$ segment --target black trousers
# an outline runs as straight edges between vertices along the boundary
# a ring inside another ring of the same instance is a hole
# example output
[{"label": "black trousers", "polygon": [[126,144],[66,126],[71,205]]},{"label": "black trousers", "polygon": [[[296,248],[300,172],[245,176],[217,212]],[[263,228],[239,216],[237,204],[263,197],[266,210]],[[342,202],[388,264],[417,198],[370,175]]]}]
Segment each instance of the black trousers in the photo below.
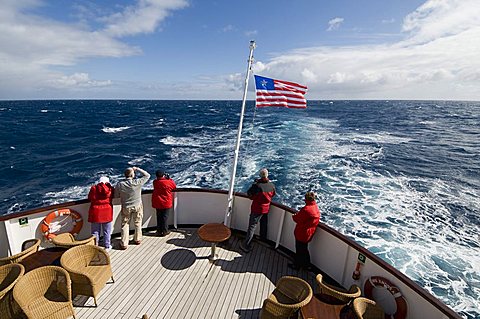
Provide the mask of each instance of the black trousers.
[{"label": "black trousers", "polygon": [[168,223],[167,223],[170,212],[174,211],[172,206],[171,208],[165,209],[156,209],[157,225],[157,232],[160,233],[164,233],[168,232]]},{"label": "black trousers", "polygon": [[308,243],[304,243],[297,240],[295,242],[296,251],[295,258],[295,262],[296,266],[302,267],[306,267],[310,266],[310,255],[308,249]]}]

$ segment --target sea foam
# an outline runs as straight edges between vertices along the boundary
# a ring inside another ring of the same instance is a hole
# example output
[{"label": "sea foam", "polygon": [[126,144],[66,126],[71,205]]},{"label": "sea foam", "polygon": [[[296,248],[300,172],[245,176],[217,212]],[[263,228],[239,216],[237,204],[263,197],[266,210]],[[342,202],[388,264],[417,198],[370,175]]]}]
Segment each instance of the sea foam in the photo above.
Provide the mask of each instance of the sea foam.
[{"label": "sea foam", "polygon": [[102,130],[103,132],[108,133],[116,133],[132,128],[129,126],[125,126],[121,127],[103,127]]}]

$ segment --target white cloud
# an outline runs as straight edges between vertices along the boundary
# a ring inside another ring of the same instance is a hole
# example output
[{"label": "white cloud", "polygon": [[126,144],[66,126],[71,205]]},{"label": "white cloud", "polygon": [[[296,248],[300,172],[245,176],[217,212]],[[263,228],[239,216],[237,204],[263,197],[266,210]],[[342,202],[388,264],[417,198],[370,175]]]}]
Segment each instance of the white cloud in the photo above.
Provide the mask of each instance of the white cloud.
[{"label": "white cloud", "polygon": [[328,27],[327,31],[330,31],[337,30],[344,21],[344,18],[341,18],[337,17],[333,19],[331,19],[328,23],[329,27]]},{"label": "white cloud", "polygon": [[236,28],[232,25],[230,24],[222,28],[222,32],[228,32],[236,30],[234,29]]},{"label": "white cloud", "polygon": [[248,38],[249,37],[254,36],[258,34],[258,31],[256,30],[249,30],[251,31],[246,31],[245,34]]},{"label": "white cloud", "polygon": [[108,80],[104,81],[98,81],[90,79],[88,73],[76,73],[69,76],[62,76],[55,80],[50,81],[52,85],[56,88],[66,88],[68,87],[73,88],[78,87],[82,88],[89,87],[102,87],[111,85],[112,81]]},{"label": "white cloud", "polygon": [[301,49],[277,56],[267,62],[263,61],[255,65],[262,65],[262,75],[308,84],[309,89],[308,98],[313,99],[454,99],[480,100],[480,18],[480,0],[430,0],[406,17],[404,21],[405,39],[396,43],[382,45],[339,47],[322,47]]},{"label": "white cloud", "polygon": [[391,24],[395,22],[395,19],[393,18],[389,19],[383,19],[381,22],[384,24]]},{"label": "white cloud", "polygon": [[39,8],[45,4],[42,0],[3,0],[0,9],[0,98],[14,98],[14,90],[21,97],[29,88],[32,93],[43,91],[53,85],[72,83],[86,87],[97,86],[108,82],[89,79],[85,82],[80,81],[82,72],[69,76],[53,70],[55,66],[72,66],[82,60],[94,57],[123,57],[141,54],[141,49],[127,44],[119,40],[119,36],[150,32],[167,16],[169,11],[184,7],[187,3],[183,0],[138,0],[137,5],[128,7],[121,12],[111,15],[106,19],[102,19],[109,23],[105,28],[101,27],[96,30],[91,30],[84,20],[80,23],[68,23],[60,22],[29,13],[32,9]]},{"label": "white cloud", "polygon": [[188,5],[187,1],[183,0],[139,0],[136,5],[128,6],[121,12],[116,13],[103,19],[109,23],[105,29],[106,33],[115,37],[145,33],[152,33],[157,29],[161,21],[163,21],[169,14],[173,10],[182,9]]},{"label": "white cloud", "polygon": [[468,30],[473,26],[479,26],[480,1],[476,0],[430,0],[405,17],[403,25],[403,31],[412,33],[411,41],[418,43],[430,41],[450,35],[456,35]]}]

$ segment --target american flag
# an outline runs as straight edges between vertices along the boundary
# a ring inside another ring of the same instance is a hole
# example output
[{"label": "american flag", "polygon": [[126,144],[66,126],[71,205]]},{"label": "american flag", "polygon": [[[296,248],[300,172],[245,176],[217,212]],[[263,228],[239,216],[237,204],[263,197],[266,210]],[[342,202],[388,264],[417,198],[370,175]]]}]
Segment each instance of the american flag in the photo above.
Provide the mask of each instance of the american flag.
[{"label": "american flag", "polygon": [[298,108],[306,108],[306,100],[304,96],[307,91],[307,87],[296,83],[273,79],[255,75],[256,95],[256,107],[275,107]]}]

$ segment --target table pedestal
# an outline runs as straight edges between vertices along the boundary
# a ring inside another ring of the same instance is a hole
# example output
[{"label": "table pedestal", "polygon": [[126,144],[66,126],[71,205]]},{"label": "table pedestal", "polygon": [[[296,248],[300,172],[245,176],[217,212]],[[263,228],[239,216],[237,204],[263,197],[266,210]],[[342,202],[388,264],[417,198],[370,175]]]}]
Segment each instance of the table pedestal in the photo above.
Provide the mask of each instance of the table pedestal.
[{"label": "table pedestal", "polygon": [[211,246],[211,255],[209,257],[210,262],[214,262],[217,259],[218,255],[216,255],[216,245],[217,245],[216,243],[212,243]]},{"label": "table pedestal", "polygon": [[223,224],[215,223],[211,223],[201,226],[198,230],[198,234],[201,239],[207,242],[211,243],[211,253],[209,257],[209,262],[214,262],[217,258],[216,252],[216,248],[217,244],[224,241],[229,239],[231,235],[231,230]]}]

